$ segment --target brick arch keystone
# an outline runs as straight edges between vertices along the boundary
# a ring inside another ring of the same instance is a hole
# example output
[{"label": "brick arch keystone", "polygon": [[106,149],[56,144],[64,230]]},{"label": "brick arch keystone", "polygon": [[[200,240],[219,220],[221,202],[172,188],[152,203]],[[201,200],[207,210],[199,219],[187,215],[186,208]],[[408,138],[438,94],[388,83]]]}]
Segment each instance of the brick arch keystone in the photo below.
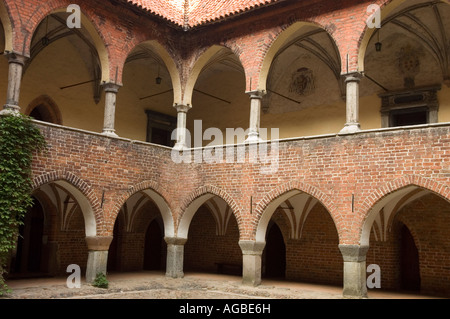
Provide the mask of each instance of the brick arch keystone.
[{"label": "brick arch keystone", "polygon": [[[85,222],[86,236],[96,236],[97,234],[102,232],[103,220],[103,211],[100,205],[100,203],[91,186],[85,181],[70,171],[52,171],[32,178],[32,191],[34,192],[42,186],[54,182],[62,181],[74,188],[68,191],[77,191],[87,200],[80,203],[80,197],[76,196],[78,194],[74,194],[80,206],[84,206],[82,210]],[[95,223],[95,227],[89,223],[90,218]]]},{"label": "brick arch keystone", "polygon": [[280,185],[265,195],[258,203],[254,211],[255,228],[251,230],[250,234],[252,238],[257,238],[258,229],[261,227],[261,220],[268,207],[273,201],[290,192],[298,190],[315,198],[326,208],[332,219],[336,228],[339,237],[341,237],[341,218],[338,214],[338,208],[330,197],[317,187],[298,180],[294,180]]},{"label": "brick arch keystone", "polygon": [[[181,214],[178,218],[177,227],[177,234],[181,235],[180,226],[183,226],[182,222],[185,220],[187,224],[186,226],[188,227],[193,216],[196,212],[192,212],[192,215],[186,213],[193,202],[201,197],[209,194],[212,195],[217,196],[224,200],[231,209],[235,218],[237,222],[240,234],[244,233],[242,227],[243,227],[242,210],[232,196],[222,189],[218,187],[211,185],[205,185],[197,189],[186,197],[182,202],[181,208],[180,210]],[[187,217],[190,220],[186,220]],[[185,233],[187,234],[187,229]]]}]

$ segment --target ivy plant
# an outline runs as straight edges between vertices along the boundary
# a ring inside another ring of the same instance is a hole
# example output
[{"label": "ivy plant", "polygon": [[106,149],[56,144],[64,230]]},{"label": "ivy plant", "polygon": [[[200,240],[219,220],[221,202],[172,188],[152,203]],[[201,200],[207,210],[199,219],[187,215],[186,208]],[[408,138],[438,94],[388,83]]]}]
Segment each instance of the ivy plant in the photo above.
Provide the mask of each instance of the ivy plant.
[{"label": "ivy plant", "polygon": [[31,172],[31,167],[33,155],[46,149],[46,141],[39,129],[35,126],[30,117],[18,113],[19,114],[0,115],[0,296],[4,295],[8,290],[8,288],[4,281],[4,276],[6,271],[9,254],[15,247],[17,239],[19,226],[23,224],[24,218],[27,211],[33,204],[31,196],[32,187]]}]

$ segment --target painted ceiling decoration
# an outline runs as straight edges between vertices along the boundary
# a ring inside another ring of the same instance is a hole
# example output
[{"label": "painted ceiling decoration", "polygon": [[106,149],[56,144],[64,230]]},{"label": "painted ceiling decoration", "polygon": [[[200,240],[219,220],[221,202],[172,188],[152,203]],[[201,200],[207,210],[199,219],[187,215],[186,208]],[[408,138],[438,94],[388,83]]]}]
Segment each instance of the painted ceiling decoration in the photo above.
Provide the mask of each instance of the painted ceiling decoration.
[{"label": "painted ceiling decoration", "polygon": [[[366,55],[367,64],[364,76],[379,88],[386,92],[404,89],[411,89],[423,86],[437,85],[443,83],[450,87],[450,59],[449,55],[450,45],[450,11],[445,3],[438,1],[425,2],[421,1],[410,1],[405,7],[401,7],[382,21],[381,28],[374,33]],[[383,44],[382,49],[376,52],[375,47],[375,41]],[[381,64],[394,67],[381,70],[375,66]]]},{"label": "painted ceiling decoration", "polygon": [[299,69],[293,73],[290,88],[290,92],[294,92],[302,96],[307,96],[314,93],[315,88],[313,71],[305,67]]}]

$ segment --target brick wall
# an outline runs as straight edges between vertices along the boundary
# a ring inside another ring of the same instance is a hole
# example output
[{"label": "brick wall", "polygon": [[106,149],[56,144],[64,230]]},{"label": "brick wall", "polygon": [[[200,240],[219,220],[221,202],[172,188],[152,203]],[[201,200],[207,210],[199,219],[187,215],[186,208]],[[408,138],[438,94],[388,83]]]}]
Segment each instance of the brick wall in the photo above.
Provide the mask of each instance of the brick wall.
[{"label": "brick wall", "polygon": [[449,231],[450,208],[449,203],[434,194],[428,194],[416,200],[399,211],[394,220],[387,241],[377,241],[371,236],[370,248],[367,255],[367,264],[379,264],[381,271],[381,288],[386,289],[402,289],[401,280],[401,241],[401,226],[406,225],[412,235],[419,254],[420,272],[421,292],[425,293],[445,296],[450,293],[449,266],[449,256],[448,252],[449,240],[447,235]]},{"label": "brick wall", "polygon": [[305,222],[301,238],[297,240],[288,240],[287,245],[287,279],[308,282],[340,285],[343,281],[343,263],[342,256],[338,248],[339,240],[334,224],[327,211],[322,205],[317,204],[309,214]]},{"label": "brick wall", "polygon": [[[332,217],[339,235],[340,243],[358,243],[361,229],[370,209],[378,200],[400,188],[412,184],[422,187],[448,198],[448,165],[450,128],[444,125],[438,127],[365,133],[349,136],[332,136],[314,139],[304,139],[282,142],[279,148],[279,169],[275,174],[260,175],[261,163],[175,164],[170,157],[171,150],[121,139],[112,139],[75,130],[69,130],[47,126],[41,126],[49,144],[48,153],[37,156],[33,164],[34,184],[36,188],[51,181],[60,179],[65,180],[77,187],[91,204],[96,218],[98,235],[110,235],[117,215],[129,190],[138,185],[149,185],[165,199],[178,222],[187,203],[201,195],[196,191],[217,193],[232,207],[239,226],[241,239],[254,239],[258,221],[268,204],[274,199],[290,190],[297,189],[306,192],[320,200]],[[352,194],[354,194],[354,206],[352,212]],[[253,208],[250,213],[251,196]]]},{"label": "brick wall", "polygon": [[131,229],[127,230],[123,222],[127,219],[123,210],[118,217],[120,221],[114,234],[115,238],[115,243],[111,245],[109,258],[114,258],[114,261],[109,260],[109,264],[114,263],[111,270],[116,271],[140,271],[144,270],[144,263],[145,251],[149,249],[146,239],[147,230],[150,224],[154,221],[161,225],[161,254],[160,259],[161,269],[164,269],[166,258],[166,245],[163,239],[164,230],[159,210],[152,201],[147,201],[140,209],[134,212],[133,217],[131,217],[132,223]]},{"label": "brick wall", "polygon": [[[287,277],[294,280],[315,281],[337,284],[342,282],[342,258],[337,247],[338,243],[359,244],[362,226],[374,204],[389,194],[410,184],[422,187],[448,200],[448,166],[450,127],[445,125],[404,130],[391,130],[376,132],[366,132],[349,136],[333,136],[285,141],[279,145],[279,171],[275,174],[263,175],[259,173],[260,163],[176,164],[172,162],[169,149],[121,139],[111,139],[80,131],[40,125],[50,145],[47,153],[36,156],[33,165],[36,187],[60,178],[79,188],[92,205],[98,223],[97,235],[111,235],[115,219],[126,195],[135,193],[134,185],[138,188],[150,187],[163,196],[178,223],[183,216],[184,210],[192,200],[208,192],[221,196],[234,209],[226,237],[216,237],[215,221],[207,211],[201,210],[195,215],[189,229],[189,239],[185,248],[185,269],[215,271],[214,262],[223,261],[218,252],[226,252],[226,260],[240,264],[242,258],[238,243],[239,239],[254,239],[259,219],[270,202],[290,190],[299,188],[320,200],[306,221],[301,240],[288,240],[289,226],[277,212],[273,218],[283,232],[287,249]],[[424,292],[429,290],[448,291],[443,279],[447,278],[448,242],[445,236],[449,206],[445,200],[433,195],[427,202],[425,197],[404,209],[398,216],[419,240]],[[371,240],[366,264],[376,263],[382,267],[382,288],[398,288],[398,237],[393,233],[386,243]],[[142,249],[144,233],[122,234],[123,270],[142,269]],[[152,217],[143,214],[138,228],[144,229]],[[75,244],[84,247],[81,234],[70,238]],[[73,250],[63,239],[55,236],[66,252]],[[99,203],[105,189],[103,208]],[[354,194],[354,206],[352,212],[352,194]],[[253,207],[250,212],[250,195]],[[72,225],[78,224],[74,218]]]},{"label": "brick wall", "polygon": [[213,216],[205,206],[201,206],[195,215],[190,226],[188,240],[185,245],[184,267],[185,271],[198,271],[217,272],[217,267],[216,263],[224,263],[236,265],[242,265],[242,252],[238,244],[239,240],[239,231],[235,218],[231,217],[227,230],[225,235],[218,236],[216,232],[216,222]]}]

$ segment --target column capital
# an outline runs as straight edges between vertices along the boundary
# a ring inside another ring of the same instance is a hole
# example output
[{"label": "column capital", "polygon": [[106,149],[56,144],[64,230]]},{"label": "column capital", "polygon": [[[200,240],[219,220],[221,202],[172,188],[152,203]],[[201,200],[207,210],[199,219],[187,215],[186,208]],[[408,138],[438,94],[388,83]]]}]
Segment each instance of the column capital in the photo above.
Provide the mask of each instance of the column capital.
[{"label": "column capital", "polygon": [[88,236],[85,238],[88,248],[88,250],[93,251],[108,251],[111,243],[113,239],[113,236]]},{"label": "column capital", "polygon": [[339,245],[339,248],[343,257],[344,262],[361,262],[366,260],[366,255],[369,249],[369,245]]},{"label": "column capital", "polygon": [[187,113],[192,107],[192,106],[188,104],[189,105],[178,104],[174,104],[173,107],[178,111],[176,112]]},{"label": "column capital", "polygon": [[29,58],[23,55],[12,52],[7,52],[9,53],[5,53],[6,58],[7,58],[9,63],[13,63],[22,65],[23,66],[27,60]]},{"label": "column capital", "polygon": [[121,87],[121,85],[111,82],[106,82],[101,84],[101,87],[102,85],[104,91],[107,92],[116,93],[116,95]]},{"label": "column capital", "polygon": [[243,255],[261,255],[265,247],[266,243],[264,242],[259,242],[248,240],[241,240],[240,242],[239,240],[239,245],[243,253]]},{"label": "column capital", "polygon": [[360,82],[363,77],[364,77],[363,73],[359,72],[351,72],[353,73],[349,73],[343,74],[344,79],[346,83],[351,82]]},{"label": "column capital", "polygon": [[252,91],[247,91],[246,93],[250,95],[250,99],[262,99],[263,97],[266,93],[264,90],[254,90]]},{"label": "column capital", "polygon": [[169,237],[164,237],[165,242],[169,245],[183,245],[187,242],[187,238]]}]

